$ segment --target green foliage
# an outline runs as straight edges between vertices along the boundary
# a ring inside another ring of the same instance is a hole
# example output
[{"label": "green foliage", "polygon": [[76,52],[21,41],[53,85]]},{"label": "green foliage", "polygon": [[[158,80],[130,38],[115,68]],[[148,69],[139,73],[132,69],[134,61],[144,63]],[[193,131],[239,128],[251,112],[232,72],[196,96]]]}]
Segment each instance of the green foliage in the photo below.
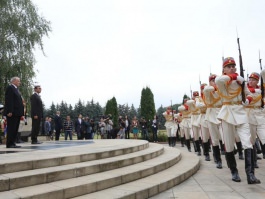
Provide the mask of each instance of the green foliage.
[{"label": "green foliage", "polygon": [[20,90],[27,104],[29,104],[29,98],[32,93],[32,79],[35,75],[34,69],[33,67],[35,63],[34,54],[34,50],[37,45],[43,52],[43,44],[42,40],[43,36],[48,36],[48,33],[51,31],[50,22],[38,15],[37,7],[29,0],[0,0],[0,67],[0,101],[4,102],[4,91],[8,84],[11,77],[17,76],[20,77],[22,82]]},{"label": "green foliage", "polygon": [[113,127],[117,127],[118,125],[118,111],[117,102],[115,97],[111,98],[113,99],[108,100],[106,106],[105,115],[111,114],[112,115]]},{"label": "green foliage", "polygon": [[141,110],[140,111],[141,117],[146,117],[144,118],[148,121],[153,119],[155,114],[156,114],[155,108],[154,97],[152,92],[150,88],[148,87],[142,89],[140,105],[141,106]]}]

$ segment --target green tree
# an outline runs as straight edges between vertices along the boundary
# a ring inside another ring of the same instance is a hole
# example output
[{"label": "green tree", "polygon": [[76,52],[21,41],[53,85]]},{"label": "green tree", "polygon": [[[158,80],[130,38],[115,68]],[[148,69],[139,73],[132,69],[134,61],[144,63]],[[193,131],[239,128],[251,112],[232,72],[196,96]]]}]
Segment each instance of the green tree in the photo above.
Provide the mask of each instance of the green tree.
[{"label": "green tree", "polygon": [[42,38],[49,35],[47,34],[51,31],[50,22],[45,19],[41,16],[39,16],[37,8],[32,2],[31,0],[0,0],[0,67],[0,101],[4,101],[4,91],[8,84],[12,76],[20,76],[22,84],[20,90],[26,102],[29,102],[29,98],[32,93],[32,79],[35,75],[34,69],[33,67],[35,63],[34,54],[34,49],[38,45],[44,54]]},{"label": "green tree", "polygon": [[138,115],[137,111],[134,106],[133,103],[130,108],[130,110],[128,116],[130,120],[133,119],[134,115],[135,116],[137,117]]},{"label": "green tree", "polygon": [[140,111],[141,117],[145,117],[146,120],[152,120],[154,116],[156,113],[155,108],[154,97],[152,92],[150,88],[148,87],[142,89],[140,105],[141,110]]},{"label": "green tree", "polygon": [[105,111],[105,115],[111,114],[112,116],[113,126],[116,127],[118,126],[118,111],[117,102],[115,97],[111,98],[113,99],[108,100],[106,106]]},{"label": "green tree", "polygon": [[157,112],[158,120],[159,121],[158,126],[159,129],[165,129],[165,126],[164,125],[166,121],[163,115],[163,114],[166,110],[167,109],[162,106],[162,105],[158,108]]}]

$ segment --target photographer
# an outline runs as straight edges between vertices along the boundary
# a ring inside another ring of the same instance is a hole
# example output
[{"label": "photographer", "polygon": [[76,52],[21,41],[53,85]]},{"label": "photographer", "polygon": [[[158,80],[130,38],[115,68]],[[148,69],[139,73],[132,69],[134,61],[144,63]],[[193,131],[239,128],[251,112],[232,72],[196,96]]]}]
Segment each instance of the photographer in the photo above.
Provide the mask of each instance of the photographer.
[{"label": "photographer", "polygon": [[143,139],[148,141],[149,140],[148,129],[147,131],[148,125],[147,127],[147,122],[143,116],[140,121],[140,123],[142,130],[142,137]]},{"label": "photographer", "polygon": [[106,118],[105,120],[104,118],[105,125],[106,123],[105,130],[107,135],[107,139],[111,139],[112,138],[111,133],[112,128],[113,130],[113,123],[111,119],[112,119],[112,115],[110,113]]},{"label": "photographer", "polygon": [[100,120],[100,122],[98,124],[100,133],[101,139],[104,139],[105,129],[106,124],[105,124],[103,116]]},{"label": "photographer", "polygon": [[119,124],[120,131],[118,133],[118,138],[123,139],[125,139],[125,125],[126,127],[125,122],[122,118],[122,116],[119,116],[119,122],[118,120]]}]

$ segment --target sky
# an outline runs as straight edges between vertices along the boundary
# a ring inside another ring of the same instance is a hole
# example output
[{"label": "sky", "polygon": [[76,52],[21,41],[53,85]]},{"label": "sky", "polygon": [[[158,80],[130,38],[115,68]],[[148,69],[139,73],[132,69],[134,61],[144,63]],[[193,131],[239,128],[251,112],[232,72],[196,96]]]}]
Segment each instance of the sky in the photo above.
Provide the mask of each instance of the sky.
[{"label": "sky", "polygon": [[38,8],[38,13],[51,23],[52,32],[48,36],[43,38],[45,56],[37,47],[35,51],[36,65],[34,66],[36,73],[35,81],[42,85],[42,98],[46,107],[50,107],[51,103],[59,104],[62,100],[68,104],[75,105],[79,99],[84,103],[93,100],[104,107],[109,99],[115,97],[118,104],[128,104],[138,108],[140,103],[142,89],[148,87],[153,91],[156,109],[170,105],[182,102],[184,94],[190,95],[190,91],[199,90],[199,82],[207,84],[210,73],[220,75],[222,70],[222,57],[234,57],[237,63],[239,59],[237,37],[239,37],[245,72],[245,77],[252,72],[260,72],[259,55],[264,60],[261,66],[265,67],[265,1],[261,0],[181,0],[54,0],[31,0]]}]

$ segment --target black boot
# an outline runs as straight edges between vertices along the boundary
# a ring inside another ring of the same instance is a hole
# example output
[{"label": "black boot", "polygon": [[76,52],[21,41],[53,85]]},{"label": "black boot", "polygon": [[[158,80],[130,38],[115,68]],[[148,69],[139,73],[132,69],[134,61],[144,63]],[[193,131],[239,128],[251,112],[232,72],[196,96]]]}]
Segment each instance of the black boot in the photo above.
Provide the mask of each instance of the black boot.
[{"label": "black boot", "polygon": [[[215,149],[214,151],[214,146],[213,148],[213,154],[214,162],[217,163],[216,154]],[[218,147],[219,149],[219,146]],[[219,152],[220,154],[220,151]]]},{"label": "black boot", "polygon": [[265,144],[263,144],[262,147],[263,159],[265,159]]},{"label": "black boot", "polygon": [[208,142],[209,146],[208,144],[209,148],[209,152],[212,152],[211,147],[212,146],[211,143],[210,139],[208,139]]},{"label": "black boot", "polygon": [[242,143],[240,142],[236,142],[237,148],[237,150],[239,154],[239,159],[244,160],[243,154],[242,149],[243,151],[242,147]]},{"label": "black boot", "polygon": [[197,151],[196,145],[194,139],[195,138],[191,139],[194,149],[194,152],[198,152]]},{"label": "black boot", "polygon": [[190,139],[186,139],[186,145],[189,152],[191,152]]},{"label": "black boot", "polygon": [[180,142],[181,140],[181,147],[184,147],[184,137],[181,137]]},{"label": "black boot", "polygon": [[234,154],[234,152],[226,152],[226,154],[225,154],[228,167],[229,167],[232,175],[232,180],[236,182],[241,182],[241,180],[238,173],[237,166]]},{"label": "black boot", "polygon": [[253,145],[253,152],[254,166],[255,168],[259,168],[257,161],[257,152],[256,145]]},{"label": "black boot", "polygon": [[259,138],[256,138],[255,145],[257,153],[257,154],[261,154],[262,152],[261,146],[260,143]]},{"label": "black boot", "polygon": [[244,150],[245,156],[245,170],[247,177],[248,184],[259,184],[261,183],[260,180],[255,177],[254,172],[255,168],[254,170],[254,164],[253,149],[246,149]]},{"label": "black boot", "polygon": [[172,147],[175,147],[176,143],[176,137],[172,137],[172,141],[173,139],[172,143]]},{"label": "black boot", "polygon": [[199,156],[201,156],[201,152],[199,140],[197,140],[196,142],[195,140],[195,145],[198,153],[196,154]]},{"label": "black boot", "polygon": [[171,137],[168,137],[168,145],[171,146]]},{"label": "black boot", "polygon": [[225,148],[223,143],[222,140],[219,140],[221,151],[221,155],[225,155]]},{"label": "black boot", "polygon": [[210,161],[209,148],[209,142],[205,142],[207,143],[203,143],[204,153],[205,157],[205,161]]},{"label": "black boot", "polygon": [[217,146],[213,146],[213,152],[215,156],[216,162],[216,168],[221,169],[222,167],[222,163],[220,150],[218,144]]}]

